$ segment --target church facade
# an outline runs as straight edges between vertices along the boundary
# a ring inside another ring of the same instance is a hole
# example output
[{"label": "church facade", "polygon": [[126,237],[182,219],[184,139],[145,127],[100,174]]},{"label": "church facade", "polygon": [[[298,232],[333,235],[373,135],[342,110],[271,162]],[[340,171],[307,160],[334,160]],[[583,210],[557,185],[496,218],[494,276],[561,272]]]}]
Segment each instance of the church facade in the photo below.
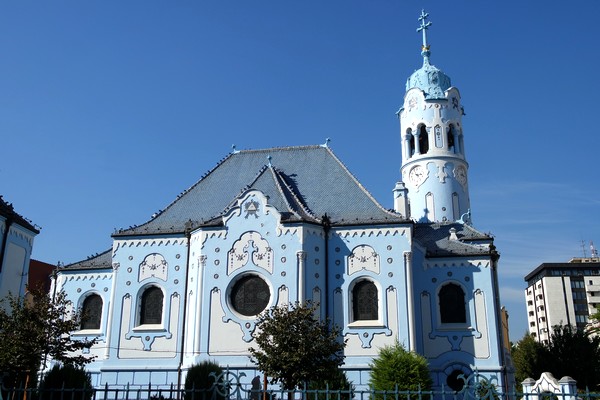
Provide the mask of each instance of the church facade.
[{"label": "church facade", "polygon": [[457,386],[457,375],[477,372],[496,379],[501,388],[506,382],[497,275],[498,257],[491,237],[476,230],[471,221],[460,94],[443,72],[431,64],[426,32],[428,25],[424,12],[421,16],[423,66],[409,77],[403,105],[399,112],[402,143],[401,179],[393,189],[394,211],[385,210],[326,145],[234,151],[160,213],[142,225],[113,233],[113,247],[98,256],[60,268],[54,285],[88,315],[79,331],[73,332],[73,339],[97,337],[99,341],[89,352],[97,358],[87,366],[95,385],[168,385],[182,382],[188,367],[203,360],[213,360],[233,371],[245,372],[248,382],[259,373],[249,357],[257,315],[269,307],[310,300],[317,305],[320,318],[329,318],[341,328],[346,343],[344,371],[357,388],[367,388],[370,363],[381,347],[398,341],[427,358],[436,388]]}]

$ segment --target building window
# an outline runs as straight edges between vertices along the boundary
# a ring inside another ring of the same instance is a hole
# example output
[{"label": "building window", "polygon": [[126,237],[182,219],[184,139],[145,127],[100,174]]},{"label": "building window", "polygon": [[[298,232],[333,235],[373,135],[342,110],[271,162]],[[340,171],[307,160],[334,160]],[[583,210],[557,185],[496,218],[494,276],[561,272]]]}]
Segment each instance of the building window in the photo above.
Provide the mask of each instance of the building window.
[{"label": "building window", "polygon": [[462,288],[458,284],[449,283],[442,287],[439,292],[439,302],[441,322],[444,323],[466,323],[466,311],[465,294]]},{"label": "building window", "polygon": [[467,378],[471,375],[471,371],[465,371],[461,369],[455,369],[448,375],[446,381],[446,385],[456,392],[462,391],[466,382],[463,378]]},{"label": "building window", "polygon": [[95,294],[86,297],[82,305],[81,314],[82,316],[80,329],[100,329],[101,325],[102,309],[103,304],[101,296]]},{"label": "building window", "polygon": [[453,125],[451,123],[448,128],[447,135],[448,150],[452,152],[456,152],[454,150],[454,140],[455,130]]},{"label": "building window", "polygon": [[418,142],[419,140],[419,148],[420,154],[425,154],[428,152],[429,148],[429,142],[427,130],[425,126],[421,125],[419,129]]},{"label": "building window", "polygon": [[163,293],[161,289],[153,285],[144,291],[141,298],[140,319],[140,325],[149,324],[162,324],[163,299]]},{"label": "building window", "polygon": [[528,305],[533,305],[533,301],[531,300],[529,300],[528,303]]},{"label": "building window", "polygon": [[269,304],[271,296],[269,286],[263,279],[256,275],[246,275],[235,282],[231,290],[230,300],[232,308],[238,313],[244,316],[254,316],[260,314]]},{"label": "building window", "polygon": [[353,319],[354,321],[373,320],[379,320],[378,303],[378,291],[376,285],[372,282],[368,280],[363,280],[356,283],[352,291],[352,303]]}]

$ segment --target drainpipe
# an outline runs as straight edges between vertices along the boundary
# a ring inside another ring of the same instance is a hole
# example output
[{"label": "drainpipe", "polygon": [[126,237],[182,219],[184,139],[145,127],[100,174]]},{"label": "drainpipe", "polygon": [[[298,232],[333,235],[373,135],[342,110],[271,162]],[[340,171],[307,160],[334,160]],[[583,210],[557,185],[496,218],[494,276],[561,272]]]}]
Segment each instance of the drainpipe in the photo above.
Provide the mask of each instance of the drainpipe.
[{"label": "drainpipe", "polygon": [[326,318],[330,315],[329,304],[329,255],[328,257],[329,249],[329,245],[328,238],[331,226],[331,222],[327,214],[322,217],[324,232],[324,244],[325,280],[325,287],[324,306]]},{"label": "drainpipe", "polygon": [[[185,342],[186,324],[186,318],[187,297],[189,277],[190,263],[191,241],[191,230],[192,224],[189,220],[185,225],[185,234],[187,242],[187,255],[186,268],[184,289],[183,298],[183,313],[182,311],[183,320],[181,326],[182,331],[181,334],[181,341],[180,362],[178,370],[178,389],[181,389],[182,379],[182,371],[184,359]],[[178,399],[182,390],[178,390]]]},{"label": "drainpipe", "polygon": [[406,283],[407,293],[407,299],[409,338],[409,350],[416,352],[416,339],[415,324],[416,326],[414,303],[413,281],[412,274],[413,270],[412,257],[412,252],[406,251],[404,254]]},{"label": "drainpipe", "polygon": [[498,346],[501,365],[501,375],[503,376],[505,393],[508,393],[509,388],[508,375],[506,366],[506,362],[504,350],[504,343],[503,339],[504,333],[503,329],[500,302],[498,278],[497,268],[500,255],[496,250],[495,246],[492,244],[490,245],[491,265],[493,277],[493,290],[497,329],[499,330],[500,334],[497,339],[499,340]]}]

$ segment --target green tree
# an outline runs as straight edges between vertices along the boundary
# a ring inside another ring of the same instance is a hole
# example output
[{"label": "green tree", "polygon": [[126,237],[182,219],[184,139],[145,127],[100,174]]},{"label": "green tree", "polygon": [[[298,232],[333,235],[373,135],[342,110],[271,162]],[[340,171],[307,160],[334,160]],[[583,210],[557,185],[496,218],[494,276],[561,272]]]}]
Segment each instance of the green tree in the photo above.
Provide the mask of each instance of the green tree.
[{"label": "green tree", "polygon": [[271,383],[281,383],[284,389],[291,390],[311,381],[336,376],[338,367],[342,364],[344,358],[343,351],[345,344],[341,339],[341,330],[328,320],[321,320],[315,317],[316,306],[309,302],[302,304],[296,303],[268,309],[258,317],[254,334],[254,338],[257,348],[250,347],[251,359],[268,378]]},{"label": "green tree", "polygon": [[79,367],[72,365],[59,365],[57,364],[45,374],[40,385],[39,392],[42,398],[67,398],[70,400],[91,400],[93,393],[90,374],[83,369],[83,367]]},{"label": "green tree", "polygon": [[538,341],[527,332],[524,337],[514,345],[511,352],[513,361],[515,368],[515,378],[517,383],[521,383],[528,378],[538,379],[542,373],[546,371],[552,362],[552,358],[548,348]]},{"label": "green tree", "polygon": [[[397,389],[400,391],[416,391],[421,390],[426,391],[431,389],[432,382],[427,361],[424,357],[414,352],[407,351],[403,345],[396,341],[395,344],[382,347],[379,351],[377,356],[370,365],[371,369],[370,382],[371,387],[376,391],[393,391]],[[382,399],[386,397],[382,394],[376,394],[375,399]]]},{"label": "green tree", "polygon": [[354,388],[344,372],[341,368],[337,368],[335,372],[331,376],[319,378],[319,379],[310,381],[307,390],[316,392],[316,396],[310,395],[309,398],[319,400],[328,400],[332,399],[339,400],[348,400],[354,398]]},{"label": "green tree", "polygon": [[576,380],[579,389],[584,389],[597,390],[597,386],[600,382],[600,337],[590,335],[590,333],[569,325],[564,325],[560,326],[554,326],[548,347],[550,353],[555,361],[552,365],[552,374],[559,379],[564,376],[569,376]]},{"label": "green tree", "polygon": [[64,292],[57,293],[53,298],[40,288],[30,290],[31,299],[26,299],[9,294],[6,298],[0,301],[0,371],[8,373],[3,382],[5,386],[20,385],[34,386],[34,379],[41,364],[48,358],[65,365],[80,367],[91,361],[91,357],[82,355],[80,351],[84,349],[88,349],[95,343],[95,339],[91,340],[72,340],[70,333],[75,330],[79,329],[81,316],[77,311],[71,311],[71,303],[67,300]]},{"label": "green tree", "polygon": [[527,378],[539,379],[542,372],[550,372],[558,379],[564,376],[569,376],[576,380],[579,389],[586,389],[595,390],[600,382],[600,337],[591,335],[589,331],[578,329],[569,325],[555,325],[548,343],[544,344],[537,342],[531,335],[527,334],[516,345],[512,355],[516,371],[517,382],[521,382]]}]

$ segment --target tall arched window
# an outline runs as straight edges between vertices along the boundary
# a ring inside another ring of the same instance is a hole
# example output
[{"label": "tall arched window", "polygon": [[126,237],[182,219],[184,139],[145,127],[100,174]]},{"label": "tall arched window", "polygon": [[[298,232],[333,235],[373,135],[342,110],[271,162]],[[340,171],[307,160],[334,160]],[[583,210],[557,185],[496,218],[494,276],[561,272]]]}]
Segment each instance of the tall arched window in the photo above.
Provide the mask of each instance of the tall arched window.
[{"label": "tall arched window", "polygon": [[441,323],[466,323],[466,311],[465,294],[463,290],[458,284],[448,283],[441,288],[439,292],[439,304]]},{"label": "tall arched window", "polygon": [[103,302],[101,296],[93,294],[86,297],[82,305],[81,314],[82,316],[80,329],[100,329],[101,325],[102,311]]},{"label": "tall arched window", "polygon": [[411,129],[409,128],[407,131],[407,135],[409,142],[409,152],[408,157],[412,157],[415,153],[415,138],[413,134]]},{"label": "tall arched window", "polygon": [[140,325],[147,324],[162,324],[163,295],[162,289],[152,286],[145,290],[141,297],[140,320],[139,318]]},{"label": "tall arched window", "polygon": [[428,133],[426,127],[422,124],[419,129],[419,146],[420,154],[425,154],[427,153],[429,148],[429,144]]},{"label": "tall arched window", "polygon": [[453,125],[451,124],[450,124],[447,131],[447,142],[448,146],[447,146],[449,151],[454,152],[455,129]]},{"label": "tall arched window", "polygon": [[378,309],[378,293],[376,285],[372,282],[367,280],[363,280],[355,284],[352,291],[353,319],[355,321],[370,320],[378,320],[379,316]]}]

